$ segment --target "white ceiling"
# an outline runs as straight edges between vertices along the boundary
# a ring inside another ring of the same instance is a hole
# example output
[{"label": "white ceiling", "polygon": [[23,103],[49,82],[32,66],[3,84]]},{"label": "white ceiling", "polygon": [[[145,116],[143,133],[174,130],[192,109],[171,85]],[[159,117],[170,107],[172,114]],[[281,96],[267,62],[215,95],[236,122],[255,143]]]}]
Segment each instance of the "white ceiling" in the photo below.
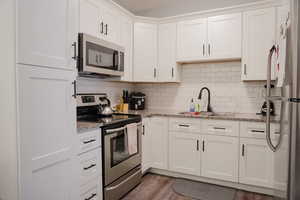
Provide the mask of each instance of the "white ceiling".
[{"label": "white ceiling", "polygon": [[120,5],[129,10],[133,13],[140,16],[153,17],[165,17],[178,15],[187,13],[212,9],[227,7],[242,4],[254,2],[263,0],[112,0]]}]

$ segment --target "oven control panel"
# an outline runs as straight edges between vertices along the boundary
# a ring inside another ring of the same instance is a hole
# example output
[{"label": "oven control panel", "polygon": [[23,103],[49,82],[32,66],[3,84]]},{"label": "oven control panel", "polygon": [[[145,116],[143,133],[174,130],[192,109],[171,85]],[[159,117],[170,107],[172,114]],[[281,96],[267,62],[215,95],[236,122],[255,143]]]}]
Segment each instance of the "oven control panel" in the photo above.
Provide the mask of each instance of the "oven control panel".
[{"label": "oven control panel", "polygon": [[78,94],[76,95],[77,107],[90,106],[99,105],[101,103],[100,99],[103,98],[107,97],[107,94],[103,93],[100,93],[96,94]]}]

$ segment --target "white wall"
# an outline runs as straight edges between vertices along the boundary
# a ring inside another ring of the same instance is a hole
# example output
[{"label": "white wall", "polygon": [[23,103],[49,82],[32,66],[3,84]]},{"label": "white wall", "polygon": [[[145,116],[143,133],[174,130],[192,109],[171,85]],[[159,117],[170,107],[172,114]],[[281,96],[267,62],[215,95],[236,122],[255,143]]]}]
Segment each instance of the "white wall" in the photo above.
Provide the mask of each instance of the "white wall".
[{"label": "white wall", "polygon": [[[228,62],[226,63],[216,63],[192,64],[184,65],[182,72],[182,82],[179,84],[144,84],[136,85],[137,90],[144,92],[147,96],[147,101],[146,105],[148,109],[163,109],[181,111],[187,111],[189,107],[189,103],[192,98],[197,99],[199,92],[202,87],[208,87],[211,92],[211,104],[213,111],[218,112],[254,113],[259,112],[264,99],[265,90],[263,86],[265,82],[248,82],[246,83],[241,81],[241,62]],[[274,92],[278,93],[278,91],[274,91]]]},{"label": "white wall", "polygon": [[0,37],[0,58],[1,56],[0,91],[1,96],[0,103],[0,141],[0,196],[1,200],[17,200],[17,165],[16,136],[16,132],[15,89],[15,4],[15,0],[0,0],[0,22],[1,26]]}]

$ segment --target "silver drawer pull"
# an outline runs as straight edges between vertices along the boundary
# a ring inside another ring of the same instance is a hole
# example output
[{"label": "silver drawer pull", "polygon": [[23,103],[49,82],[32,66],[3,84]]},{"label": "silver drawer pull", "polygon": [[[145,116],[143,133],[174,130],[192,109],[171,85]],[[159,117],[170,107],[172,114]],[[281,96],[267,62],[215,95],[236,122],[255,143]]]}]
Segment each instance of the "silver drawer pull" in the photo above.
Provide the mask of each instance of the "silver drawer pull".
[{"label": "silver drawer pull", "polygon": [[96,166],[96,164],[91,164],[90,166],[82,168],[85,170],[88,170]]},{"label": "silver drawer pull", "polygon": [[251,130],[251,132],[256,133],[265,133],[265,131],[259,130]]},{"label": "silver drawer pull", "polygon": [[96,196],[98,195],[95,193],[93,193],[90,197],[83,199],[86,200],[90,200]]},{"label": "silver drawer pull", "polygon": [[212,127],[216,130],[226,130],[226,128],[220,127]]},{"label": "silver drawer pull", "polygon": [[90,139],[92,140],[84,141],[83,140],[83,144],[88,144],[96,141],[96,139]]},{"label": "silver drawer pull", "polygon": [[179,124],[180,127],[190,127],[190,125],[183,124]]},{"label": "silver drawer pull", "polygon": [[275,132],[274,134],[278,135],[282,134],[280,132]]}]

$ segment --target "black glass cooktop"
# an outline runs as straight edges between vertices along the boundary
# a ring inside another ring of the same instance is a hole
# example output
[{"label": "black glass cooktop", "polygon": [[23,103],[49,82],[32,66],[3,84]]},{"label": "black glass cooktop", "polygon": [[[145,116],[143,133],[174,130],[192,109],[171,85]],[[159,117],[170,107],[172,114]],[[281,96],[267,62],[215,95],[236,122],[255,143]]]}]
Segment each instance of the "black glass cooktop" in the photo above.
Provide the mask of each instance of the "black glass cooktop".
[{"label": "black glass cooktop", "polygon": [[140,121],[141,120],[141,116],[139,115],[121,114],[115,113],[110,116],[94,115],[89,115],[77,116],[77,121],[90,122],[98,123],[102,125],[112,124],[120,122],[135,121]]}]

